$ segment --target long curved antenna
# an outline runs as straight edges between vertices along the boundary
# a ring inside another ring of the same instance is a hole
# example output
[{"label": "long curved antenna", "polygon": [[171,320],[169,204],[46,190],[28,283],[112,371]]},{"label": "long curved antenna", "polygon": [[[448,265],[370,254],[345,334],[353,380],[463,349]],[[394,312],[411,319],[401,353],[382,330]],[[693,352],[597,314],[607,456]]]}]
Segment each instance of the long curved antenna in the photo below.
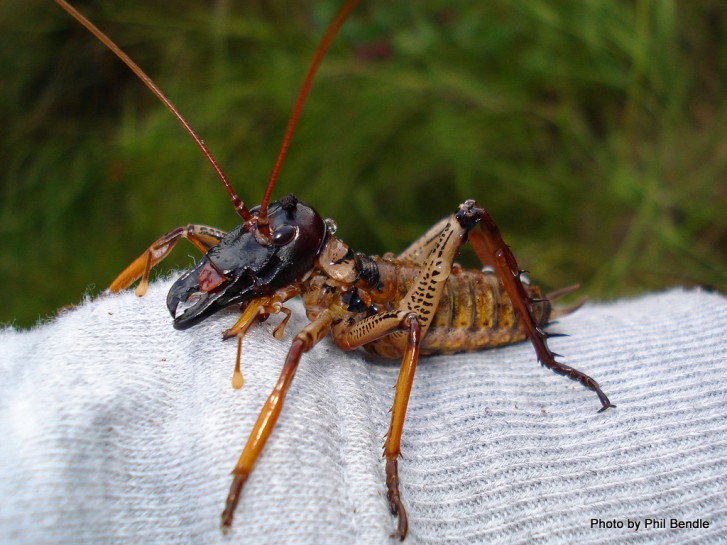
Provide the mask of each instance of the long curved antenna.
[{"label": "long curved antenna", "polygon": [[269,235],[267,216],[267,208],[281,165],[286,153],[299,117],[311,87],[316,72],[332,40],[349,15],[360,1],[358,0],[347,0],[328,27],[316,51],[305,78],[292,113],[268,184],[260,206],[260,210],[257,222],[259,228],[267,239]]},{"label": "long curved antenna", "polygon": [[244,203],[235,192],[225,175],[202,140],[192,128],[183,116],[143,70],[107,36],[78,11],[64,0],[55,0],[58,5],[79,22],[107,47],[134,72],[169,110],[177,119],[194,140],[214,169],[224,186],[232,202],[236,212],[247,221],[252,217]]}]

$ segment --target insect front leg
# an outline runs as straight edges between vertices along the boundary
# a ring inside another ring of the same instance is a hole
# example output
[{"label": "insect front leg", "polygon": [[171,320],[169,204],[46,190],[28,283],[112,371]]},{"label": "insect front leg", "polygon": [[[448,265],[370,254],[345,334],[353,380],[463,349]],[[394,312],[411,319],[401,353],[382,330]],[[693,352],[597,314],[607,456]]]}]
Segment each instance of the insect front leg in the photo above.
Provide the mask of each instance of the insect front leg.
[{"label": "insect front leg", "polygon": [[189,240],[193,245],[203,253],[219,243],[226,233],[216,228],[203,225],[190,224],[185,226],[180,226],[165,234],[153,243],[121,273],[114,280],[109,287],[109,291],[115,293],[127,288],[135,281],[141,277],[135,292],[137,296],[143,296],[147,290],[150,270],[165,258],[182,238]]},{"label": "insect front leg", "polygon": [[[511,300],[513,307],[525,329],[526,335],[534,347],[539,361],[545,366],[557,373],[577,381],[597,394],[602,404],[601,412],[610,407],[614,407],[595,380],[578,370],[556,361],[556,354],[551,351],[547,344],[548,334],[544,332],[538,324],[533,311],[533,305],[539,303],[529,298],[520,278],[522,273],[513,254],[502,238],[498,227],[488,212],[483,208],[478,207],[473,199],[462,204],[456,214],[457,220],[469,230],[469,240],[477,256],[483,263],[494,266]],[[474,228],[479,224],[479,229]]]},{"label": "insect front leg", "polygon": [[231,527],[235,510],[243,487],[252,469],[267,441],[276,423],[282,408],[285,397],[294,377],[298,364],[303,353],[308,351],[324,337],[330,329],[332,321],[332,313],[326,310],[297,334],[292,343],[278,381],[265,403],[252,430],[238,462],[232,472],[233,480],[226,502],[225,508],[221,516],[221,527],[224,532]]},{"label": "insect front leg", "polygon": [[243,385],[244,380],[240,368],[243,338],[253,323],[258,320],[271,314],[284,313],[285,317],[272,332],[277,341],[281,339],[286,325],[292,315],[291,311],[282,305],[287,300],[299,294],[300,290],[291,286],[278,291],[271,296],[251,300],[244,309],[242,315],[234,325],[223,333],[223,340],[237,336],[238,342],[236,360],[231,383],[234,389],[240,389]]}]

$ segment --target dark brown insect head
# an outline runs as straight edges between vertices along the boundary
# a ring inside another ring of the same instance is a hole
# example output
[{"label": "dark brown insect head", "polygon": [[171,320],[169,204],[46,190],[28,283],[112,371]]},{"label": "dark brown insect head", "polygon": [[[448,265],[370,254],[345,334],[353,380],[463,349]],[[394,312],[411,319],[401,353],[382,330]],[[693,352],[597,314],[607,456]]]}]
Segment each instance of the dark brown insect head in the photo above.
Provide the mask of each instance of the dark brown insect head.
[{"label": "dark brown insect head", "polygon": [[[228,306],[271,294],[277,290],[291,284],[312,269],[325,241],[326,235],[326,224],[319,214],[311,207],[299,201],[291,194],[268,206],[270,237],[262,237],[256,232],[259,228],[256,220],[260,207],[251,208],[252,220],[243,223],[226,234],[222,241],[208,251],[195,268],[185,274],[174,283],[167,297],[167,306],[174,319],[174,328],[186,329]],[[180,315],[177,311],[183,303],[187,306]]]}]

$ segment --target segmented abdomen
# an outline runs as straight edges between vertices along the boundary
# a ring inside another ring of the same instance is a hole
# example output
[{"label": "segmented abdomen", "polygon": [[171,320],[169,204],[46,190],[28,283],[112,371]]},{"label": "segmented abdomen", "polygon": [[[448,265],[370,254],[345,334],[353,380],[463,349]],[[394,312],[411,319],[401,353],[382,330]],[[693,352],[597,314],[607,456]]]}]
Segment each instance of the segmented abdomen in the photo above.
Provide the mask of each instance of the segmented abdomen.
[{"label": "segmented abdomen", "polygon": [[[442,354],[469,351],[509,344],[523,340],[525,336],[523,328],[499,279],[493,273],[454,267],[447,281],[440,302],[431,324],[422,341],[420,349],[422,354]],[[372,301],[395,308],[410,288],[419,270],[415,264],[403,263],[392,261],[378,261],[382,291],[371,290]],[[387,357],[398,357],[400,351],[385,338],[366,346],[368,350]],[[536,319],[541,326],[548,322],[549,303],[535,303],[534,309]],[[525,285],[530,298],[538,299],[542,296],[538,287]]]}]

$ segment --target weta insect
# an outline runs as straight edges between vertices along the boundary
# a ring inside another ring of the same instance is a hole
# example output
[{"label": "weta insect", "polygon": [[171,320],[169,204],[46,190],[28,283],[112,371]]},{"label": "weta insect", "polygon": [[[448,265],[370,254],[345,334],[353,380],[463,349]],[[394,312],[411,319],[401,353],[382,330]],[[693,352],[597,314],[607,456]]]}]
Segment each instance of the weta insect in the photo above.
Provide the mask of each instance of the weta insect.
[{"label": "weta insect", "polygon": [[[343,351],[362,347],[381,356],[402,359],[384,449],[387,496],[391,512],[399,519],[393,536],[403,540],[408,533],[408,519],[399,491],[398,457],[407,406],[419,354],[449,353],[498,346],[529,338],[541,363],[555,372],[574,379],[597,394],[604,410],[613,406],[592,377],[559,362],[548,346],[544,328],[555,314],[549,302],[561,293],[544,296],[539,289],[523,281],[521,270],[490,214],[472,199],[464,202],[398,256],[373,257],[354,252],[335,236],[335,225],[292,195],[269,202],[278,171],[317,68],[332,38],[359,1],[347,0],[328,29],[315,54],[294,109],[273,173],[260,206],[248,209],[234,191],[201,140],[151,80],[97,28],[63,0],[55,0],[118,55],[168,107],[195,140],[217,172],[243,222],[229,233],[201,225],[180,226],[159,238],[114,280],[109,289],[115,293],[138,281],[137,296],[145,293],[151,268],[165,258],[180,239],[185,238],[205,254],[198,264],[174,283],[166,301],[176,329],[189,328],[229,305],[240,305],[242,315],[223,337],[237,337],[238,347],[232,386],[241,387],[240,359],[242,339],[253,323],[278,312],[286,315],[272,333],[280,339],[291,313],[284,305],[290,298],[301,296],[310,322],[294,337],[278,382],[264,405],[233,472],[233,479],[221,519],[223,531],[230,527],[244,484],[275,425],[302,355],[330,333],[334,341]],[[487,271],[464,270],[454,263],[461,246],[468,242]]]}]

